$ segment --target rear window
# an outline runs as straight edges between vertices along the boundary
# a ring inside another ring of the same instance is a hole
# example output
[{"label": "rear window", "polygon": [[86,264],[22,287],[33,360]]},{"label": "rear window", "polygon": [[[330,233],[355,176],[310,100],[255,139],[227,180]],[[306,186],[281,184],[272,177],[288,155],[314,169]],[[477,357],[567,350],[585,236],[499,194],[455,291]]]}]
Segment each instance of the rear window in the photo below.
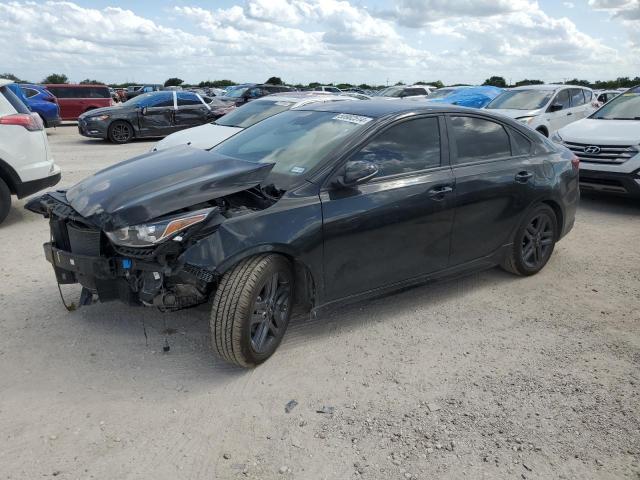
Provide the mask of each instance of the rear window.
[{"label": "rear window", "polygon": [[108,87],[101,87],[93,86],[89,87],[71,86],[55,86],[51,85],[46,88],[55,96],[60,99],[85,98],[110,98],[111,96]]},{"label": "rear window", "polygon": [[0,92],[8,101],[17,112],[18,113],[27,114],[31,112],[26,105],[8,88],[5,86],[0,87]]}]

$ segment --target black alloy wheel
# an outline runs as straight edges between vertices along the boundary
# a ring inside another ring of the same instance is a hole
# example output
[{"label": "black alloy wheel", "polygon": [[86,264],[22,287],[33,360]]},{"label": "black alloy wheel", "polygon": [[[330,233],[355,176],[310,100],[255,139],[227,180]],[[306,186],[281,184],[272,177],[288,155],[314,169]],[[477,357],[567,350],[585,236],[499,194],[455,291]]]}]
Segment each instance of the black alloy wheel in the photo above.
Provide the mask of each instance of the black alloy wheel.
[{"label": "black alloy wheel", "polygon": [[528,268],[535,269],[541,267],[548,259],[553,248],[555,233],[554,228],[552,225],[552,220],[546,212],[543,212],[531,219],[523,234],[521,249],[523,262]]},{"label": "black alloy wheel", "polygon": [[282,329],[286,327],[288,320],[290,304],[290,282],[285,276],[276,271],[267,279],[262,288],[254,303],[250,329],[251,341],[251,345],[254,351],[259,354],[263,354],[268,351],[274,341],[278,341],[281,336]]},{"label": "black alloy wheel", "polygon": [[119,144],[123,144],[129,142],[133,137],[133,130],[132,126],[128,123],[123,121],[117,121],[113,122],[109,128],[108,133],[109,139],[114,143]]},{"label": "black alloy wheel", "polygon": [[501,266],[506,270],[514,274],[528,276],[539,272],[546,264],[552,255],[558,236],[558,222],[554,210],[546,204],[540,204],[535,207],[525,218],[516,232],[509,251]]},{"label": "black alloy wheel", "polygon": [[251,257],[242,261],[226,272],[220,280],[213,299],[210,326],[212,346],[222,358],[231,363],[245,367],[253,367],[267,360],[276,350],[283,338],[290,319],[293,306],[294,276],[291,264],[285,257],[275,254],[267,254]]}]

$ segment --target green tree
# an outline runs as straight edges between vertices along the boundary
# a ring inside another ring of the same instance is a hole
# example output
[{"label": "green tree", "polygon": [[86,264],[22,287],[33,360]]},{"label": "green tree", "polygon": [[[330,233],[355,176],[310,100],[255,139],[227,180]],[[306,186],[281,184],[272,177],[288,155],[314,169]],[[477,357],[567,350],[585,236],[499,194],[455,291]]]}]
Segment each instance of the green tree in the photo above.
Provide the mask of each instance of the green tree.
[{"label": "green tree", "polygon": [[444,86],[443,82],[442,82],[439,80],[433,82],[419,81],[415,83],[418,85],[431,85],[436,87],[437,88],[443,88]]},{"label": "green tree", "polygon": [[580,80],[576,78],[576,79],[569,80],[565,82],[564,83],[568,85],[577,85],[581,86],[590,87],[591,85],[591,83],[587,80]]},{"label": "green tree", "polygon": [[0,74],[0,78],[11,80],[16,83],[29,83],[25,80],[23,80],[19,78],[15,75],[11,73],[2,73],[4,74]]},{"label": "green tree", "polygon": [[403,86],[406,84],[401,80],[399,81],[394,85],[397,86]]},{"label": "green tree", "polygon": [[81,81],[80,84],[87,85],[104,85],[104,83],[96,80],[92,80],[87,78]]},{"label": "green tree", "polygon": [[68,77],[64,74],[55,74],[55,73],[45,77],[42,81],[42,83],[47,84],[64,84],[68,83]]},{"label": "green tree", "polygon": [[498,76],[493,76],[488,79],[484,81],[483,85],[488,86],[493,86],[502,88],[506,88],[507,87],[507,83],[504,77]]},{"label": "green tree", "polygon": [[275,85],[284,85],[284,83],[280,77],[277,77],[273,76],[275,77],[271,77],[264,83],[268,84]]},{"label": "green tree", "polygon": [[518,86],[537,85],[544,84],[544,82],[540,80],[529,79],[525,79],[523,80],[517,81],[514,86]]},{"label": "green tree", "polygon": [[179,86],[183,84],[184,80],[181,79],[176,77],[174,77],[167,79],[164,83],[165,88],[166,87],[173,86]]}]

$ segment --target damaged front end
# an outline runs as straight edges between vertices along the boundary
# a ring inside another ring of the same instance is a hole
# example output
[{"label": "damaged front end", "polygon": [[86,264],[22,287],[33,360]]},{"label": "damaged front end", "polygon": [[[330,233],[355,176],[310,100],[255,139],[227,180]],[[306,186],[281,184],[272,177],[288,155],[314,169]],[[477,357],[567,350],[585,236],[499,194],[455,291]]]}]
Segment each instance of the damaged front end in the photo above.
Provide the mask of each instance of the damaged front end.
[{"label": "damaged front end", "polygon": [[[218,275],[213,264],[208,269],[185,262],[185,253],[200,241],[213,234],[220,225],[232,217],[268,208],[279,198],[279,192],[258,186],[269,172],[272,166],[238,161],[226,158],[217,162],[209,156],[205,159],[219,168],[211,168],[207,165],[191,165],[194,175],[185,175],[184,163],[179,171],[180,185],[171,180],[172,173],[165,170],[162,176],[149,170],[144,178],[134,181],[115,166],[100,172],[66,191],[51,192],[30,201],[26,208],[49,219],[52,240],[44,244],[45,257],[53,266],[58,284],[82,284],[81,305],[87,305],[97,299],[101,302],[120,300],[128,304],[154,306],[164,311],[178,310],[205,302],[215,289]],[[111,185],[116,178],[132,184],[131,188],[103,189],[105,183]],[[148,155],[138,158],[148,163]]]}]

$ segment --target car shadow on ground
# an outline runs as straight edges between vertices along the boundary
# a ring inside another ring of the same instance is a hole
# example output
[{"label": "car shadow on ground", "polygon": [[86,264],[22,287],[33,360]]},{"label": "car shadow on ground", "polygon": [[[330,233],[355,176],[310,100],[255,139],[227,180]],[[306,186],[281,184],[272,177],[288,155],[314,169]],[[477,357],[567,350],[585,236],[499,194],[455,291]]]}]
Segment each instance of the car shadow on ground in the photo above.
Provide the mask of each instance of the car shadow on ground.
[{"label": "car shadow on ground", "polygon": [[[121,349],[134,355],[150,354],[173,357],[173,360],[160,362],[164,376],[170,376],[183,374],[185,368],[205,382],[231,380],[241,377],[250,371],[231,365],[216,356],[210,346],[209,323],[210,307],[209,303],[190,309],[172,313],[162,313],[150,308],[131,307],[115,302],[83,307],[70,314],[75,322],[80,322],[83,338],[94,344],[104,343],[110,345],[109,349]],[[416,287],[369,301],[354,304],[316,316],[304,313],[296,313],[291,321],[283,341],[275,355],[268,363],[288,363],[287,359],[299,349],[309,349],[320,339],[333,336],[342,331],[365,329],[373,322],[392,322],[399,316],[412,314],[417,309],[428,307],[435,308],[442,304],[465,306],[465,294],[480,289],[488,289],[519,279],[496,268],[459,278]],[[168,353],[163,353],[163,348],[168,345],[170,349]],[[133,363],[130,368],[141,368]]]},{"label": "car shadow on ground", "polygon": [[583,193],[581,195],[579,210],[584,210],[596,213],[603,213],[608,215],[627,216],[637,216],[640,212],[640,199],[623,197],[611,195],[591,193]]}]

